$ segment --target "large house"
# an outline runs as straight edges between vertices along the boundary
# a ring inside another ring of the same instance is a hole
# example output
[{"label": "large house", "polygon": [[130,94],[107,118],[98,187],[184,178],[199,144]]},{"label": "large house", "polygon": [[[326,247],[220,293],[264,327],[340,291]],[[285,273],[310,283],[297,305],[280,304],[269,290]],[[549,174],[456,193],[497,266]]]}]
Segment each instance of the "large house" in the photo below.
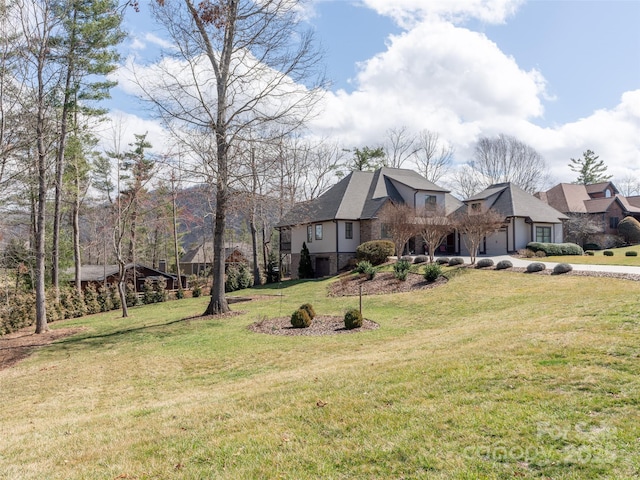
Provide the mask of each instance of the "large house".
[{"label": "large house", "polygon": [[[307,245],[312,259],[312,263],[317,276],[333,275],[350,264],[355,255],[357,247],[366,241],[387,238],[384,226],[378,216],[387,203],[393,201],[407,204],[417,208],[426,205],[441,205],[448,214],[458,209],[462,204],[447,191],[410,170],[384,167],[373,172],[353,171],[321,196],[311,201],[298,204],[275,226],[280,232],[280,254],[291,254],[291,270],[294,275],[297,271],[303,242]],[[413,238],[409,245],[410,251],[425,251]]]},{"label": "large house", "polygon": [[600,225],[604,234],[618,235],[618,224],[625,216],[633,216],[640,220],[640,203],[635,196],[627,198],[621,195],[613,183],[608,181],[589,185],[561,183],[545,192],[538,193],[537,196],[557,210],[568,215],[582,214],[590,216]]},{"label": "large house", "polygon": [[[531,241],[548,242],[563,242],[562,221],[567,217],[544,202],[511,183],[496,184],[462,202],[450,195],[449,191],[427,180],[415,172],[404,169],[382,168],[373,172],[354,171],[321,196],[311,201],[297,204],[276,226],[280,232],[280,253],[291,255],[291,272],[295,276],[298,268],[302,246],[307,244],[316,276],[333,275],[350,264],[355,257],[357,246],[367,241],[388,238],[381,217],[385,207],[389,202],[404,203],[418,209],[423,206],[434,205],[442,207],[447,216],[455,212],[495,210],[505,218],[503,228],[486,238],[478,253],[492,255],[505,254],[522,249]],[[437,253],[456,254],[467,254],[463,238],[453,232],[439,248]],[[412,238],[407,245],[408,253],[424,253],[424,244],[421,238]]]},{"label": "large house", "polygon": [[[485,211],[490,209],[499,213],[505,217],[505,223],[500,230],[486,237],[484,242],[480,247],[480,254],[497,255],[515,252],[526,247],[529,242],[558,243],[563,241],[562,221],[568,217],[541,200],[528,193],[513,183],[498,183],[490,186],[483,191],[465,200],[462,208],[471,211]],[[468,254],[464,242],[461,242],[461,253]]]},{"label": "large house", "polygon": [[[125,275],[127,283],[135,284],[137,292],[142,292],[145,280],[150,280],[155,284],[161,279],[165,279],[167,290],[176,290],[181,287],[187,289],[187,281],[186,276],[181,275],[179,281],[177,275],[169,273],[136,263],[130,263],[125,266]],[[118,283],[119,279],[119,265],[82,265],[80,275],[81,288],[84,290],[88,285],[93,285],[96,289],[103,285],[112,286]],[[71,268],[65,272],[70,275],[74,272]],[[72,278],[71,283],[75,282]]]}]

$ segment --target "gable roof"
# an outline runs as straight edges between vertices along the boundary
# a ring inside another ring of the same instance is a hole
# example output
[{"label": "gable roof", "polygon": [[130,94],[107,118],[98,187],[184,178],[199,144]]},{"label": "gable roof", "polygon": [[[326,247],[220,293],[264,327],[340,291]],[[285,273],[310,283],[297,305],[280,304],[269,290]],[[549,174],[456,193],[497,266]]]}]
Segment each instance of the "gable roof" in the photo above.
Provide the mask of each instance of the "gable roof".
[{"label": "gable roof", "polygon": [[[108,277],[119,274],[119,265],[82,265],[80,271],[80,282],[101,282],[105,280],[105,277]],[[160,271],[144,265],[136,263],[129,263],[125,265],[125,272],[135,267],[137,269],[143,269],[162,277],[171,278],[178,278],[175,274]],[[66,269],[65,273],[73,274],[73,269]]]},{"label": "gable roof", "polygon": [[589,195],[593,195],[595,193],[604,193],[609,186],[613,190],[614,194],[618,194],[619,192],[613,183],[609,181],[604,181],[606,182],[601,182],[593,184],[584,185],[586,190]]},{"label": "gable roof", "polygon": [[[640,201],[636,202],[634,197],[627,198],[617,193],[618,191],[612,182],[602,182],[595,184],[588,185],[578,184],[570,184],[562,183],[555,186],[542,194],[548,204],[559,211],[566,213],[606,213],[613,203],[617,202],[626,213],[640,213]],[[609,197],[593,197],[594,194],[604,192],[607,188],[611,188],[616,194]]]},{"label": "gable roof", "polygon": [[568,217],[538,198],[530,194],[511,182],[491,185],[483,191],[467,199],[464,203],[480,200],[486,200],[494,196],[496,197],[492,204],[486,206],[498,212],[506,217],[521,217],[528,218],[535,222],[550,223],[560,223],[560,221]]},{"label": "gable roof", "polygon": [[[276,226],[279,227],[342,219],[369,219],[374,218],[381,207],[389,200],[403,202],[402,197],[394,183],[398,183],[417,191],[441,192],[448,196],[448,190],[438,186],[411,170],[382,167],[374,172],[353,171],[322,195],[313,200],[296,204],[292,210],[286,214]],[[449,204],[455,203],[450,197]]]}]

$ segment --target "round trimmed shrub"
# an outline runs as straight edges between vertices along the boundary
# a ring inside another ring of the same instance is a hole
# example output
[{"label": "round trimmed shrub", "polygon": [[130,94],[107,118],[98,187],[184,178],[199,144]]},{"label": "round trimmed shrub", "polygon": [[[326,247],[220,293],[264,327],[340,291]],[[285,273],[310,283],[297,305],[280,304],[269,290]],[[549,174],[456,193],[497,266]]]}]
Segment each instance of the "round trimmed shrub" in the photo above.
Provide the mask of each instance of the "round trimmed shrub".
[{"label": "round trimmed shrub", "polygon": [[355,269],[354,267],[354,272],[359,273],[364,273],[373,266],[368,260],[362,260],[356,264]]},{"label": "round trimmed shrub", "polygon": [[614,252],[610,250],[605,250],[604,252],[603,250],[603,255],[606,256],[614,256]]},{"label": "round trimmed shrub", "polygon": [[438,264],[443,265],[448,264],[450,263],[450,259],[447,257],[442,257],[435,259],[435,261]]},{"label": "round trimmed shrub", "polygon": [[362,326],[363,320],[362,316],[359,310],[355,309],[351,309],[346,312],[344,318],[345,328],[350,330],[351,329],[358,328]]},{"label": "round trimmed shrub", "polygon": [[625,256],[638,256],[638,252],[636,251],[627,251],[626,253],[625,251]]},{"label": "round trimmed shrub", "polygon": [[513,266],[512,262],[508,260],[502,260],[498,262],[496,266],[496,270],[501,270],[506,269],[514,267]]},{"label": "round trimmed shrub", "polygon": [[535,257],[542,258],[542,257],[546,257],[548,255],[544,252],[545,251],[539,250],[535,252]]},{"label": "round trimmed shrub", "polygon": [[485,268],[490,267],[494,265],[494,261],[488,258],[484,258],[479,260],[476,262],[476,268]]},{"label": "round trimmed shrub", "polygon": [[291,323],[294,328],[305,328],[309,327],[311,323],[311,319],[309,315],[305,309],[300,308],[294,312],[291,316]]},{"label": "round trimmed shrub", "polygon": [[617,227],[619,236],[620,235],[623,237],[627,243],[635,244],[640,243],[640,222],[633,217],[627,216],[619,222]]},{"label": "round trimmed shrub", "polygon": [[595,254],[595,252],[591,250],[587,250],[586,252],[585,250],[585,254],[588,256],[594,256]]},{"label": "round trimmed shrub", "polygon": [[532,262],[534,263],[530,263],[525,270],[529,273],[539,272],[543,271],[547,268],[546,267],[543,263],[537,262]]},{"label": "round trimmed shrub", "polygon": [[561,263],[559,264],[558,264],[554,267],[553,272],[555,274],[562,274],[567,273],[573,270],[573,267],[569,264],[565,263]]},{"label": "round trimmed shrub", "polygon": [[374,265],[378,265],[386,262],[387,257],[395,255],[395,246],[393,242],[388,240],[376,240],[374,241],[365,242],[359,245],[356,250],[356,258],[359,260],[367,260]]},{"label": "round trimmed shrub", "polygon": [[316,314],[313,307],[310,303],[305,303],[298,308],[304,310],[305,310],[309,316],[312,321],[315,318]]},{"label": "round trimmed shrub", "polygon": [[414,263],[417,264],[425,263],[428,261],[428,257],[425,255],[417,255],[414,259]]},{"label": "round trimmed shrub", "polygon": [[453,266],[462,265],[464,264],[464,259],[460,257],[453,257],[448,261],[449,266]]},{"label": "round trimmed shrub", "polygon": [[440,265],[436,263],[432,263],[425,266],[424,278],[428,282],[435,282],[442,273],[442,270]]}]

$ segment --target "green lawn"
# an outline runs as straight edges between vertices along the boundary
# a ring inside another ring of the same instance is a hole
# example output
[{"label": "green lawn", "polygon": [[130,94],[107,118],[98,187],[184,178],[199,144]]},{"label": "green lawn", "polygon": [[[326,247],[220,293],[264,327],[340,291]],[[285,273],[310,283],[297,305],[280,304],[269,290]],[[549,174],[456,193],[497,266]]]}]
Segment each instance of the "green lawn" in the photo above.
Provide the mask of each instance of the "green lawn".
[{"label": "green lawn", "polygon": [[53,324],[54,328],[85,325],[89,330],[38,351],[15,367],[0,371],[0,479],[389,479],[475,479],[479,478],[630,479],[640,476],[640,308],[640,283],[602,278],[534,275],[467,269],[444,286],[420,292],[363,298],[364,316],[381,324],[378,331],[322,337],[289,337],[254,334],[246,326],[265,317],[288,315],[303,302],[311,302],[319,314],[341,315],[347,307],[357,306],[357,298],[327,298],[325,289],[331,280],[301,282],[243,292],[275,296],[232,305],[239,315],[223,318],[181,320],[203,311],[208,298],[185,300],[132,309],[129,320],[112,313]]},{"label": "green lawn", "polygon": [[[541,259],[544,261],[563,263],[584,264],[609,265],[634,266],[640,266],[640,245],[632,245],[634,246],[610,249],[614,254],[613,256],[605,256],[602,251],[595,251],[593,256],[586,255],[582,256],[551,256]],[[638,256],[626,256],[626,251],[634,251],[638,252]]]}]

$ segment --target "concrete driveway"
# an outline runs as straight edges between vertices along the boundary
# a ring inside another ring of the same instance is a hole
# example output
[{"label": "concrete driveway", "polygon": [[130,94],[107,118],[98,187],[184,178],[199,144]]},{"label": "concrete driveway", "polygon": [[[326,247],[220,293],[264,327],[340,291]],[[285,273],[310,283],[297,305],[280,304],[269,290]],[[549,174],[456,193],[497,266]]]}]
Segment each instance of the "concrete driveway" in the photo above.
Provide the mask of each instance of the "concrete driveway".
[{"label": "concrete driveway", "polygon": [[[635,274],[640,274],[640,267],[628,266],[604,265],[593,265],[573,264],[569,262],[572,266],[574,271],[587,271],[612,273]],[[539,258],[530,259],[516,258],[508,255],[494,256],[478,255],[475,260],[482,258],[491,258],[496,263],[502,260],[508,260],[512,263],[514,267],[521,267],[526,268],[528,264],[535,262],[544,263],[548,269],[552,269],[558,264],[555,262],[547,262]],[[466,256],[462,256],[466,264],[470,263],[470,257]]]}]

